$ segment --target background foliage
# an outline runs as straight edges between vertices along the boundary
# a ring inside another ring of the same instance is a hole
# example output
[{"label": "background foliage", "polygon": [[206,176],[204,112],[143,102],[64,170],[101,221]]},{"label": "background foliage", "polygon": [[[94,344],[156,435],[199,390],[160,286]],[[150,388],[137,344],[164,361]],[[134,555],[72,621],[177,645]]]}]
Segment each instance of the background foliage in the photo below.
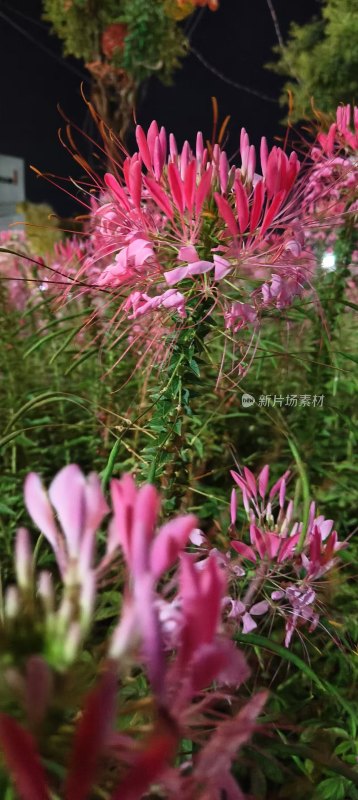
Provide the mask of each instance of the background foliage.
[{"label": "background foliage", "polygon": [[281,97],[282,105],[287,105],[287,92],[293,93],[293,109],[291,119],[296,120],[312,116],[312,103],[324,113],[333,113],[340,102],[347,103],[356,101],[358,85],[358,0],[322,0],[320,14],[315,16],[310,23],[301,26],[295,23],[291,24],[288,40],[282,48],[278,45],[275,49],[279,60],[269,66],[277,73],[287,78]]}]

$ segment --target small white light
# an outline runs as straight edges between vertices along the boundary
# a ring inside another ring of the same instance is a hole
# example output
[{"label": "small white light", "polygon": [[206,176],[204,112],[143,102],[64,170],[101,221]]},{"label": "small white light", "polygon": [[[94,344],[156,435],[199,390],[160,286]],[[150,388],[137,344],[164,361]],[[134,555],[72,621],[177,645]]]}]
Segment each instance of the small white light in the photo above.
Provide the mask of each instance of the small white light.
[{"label": "small white light", "polygon": [[336,260],[335,255],[333,252],[328,251],[323,255],[321,264],[322,268],[326,270],[327,271],[334,271],[335,269]]}]

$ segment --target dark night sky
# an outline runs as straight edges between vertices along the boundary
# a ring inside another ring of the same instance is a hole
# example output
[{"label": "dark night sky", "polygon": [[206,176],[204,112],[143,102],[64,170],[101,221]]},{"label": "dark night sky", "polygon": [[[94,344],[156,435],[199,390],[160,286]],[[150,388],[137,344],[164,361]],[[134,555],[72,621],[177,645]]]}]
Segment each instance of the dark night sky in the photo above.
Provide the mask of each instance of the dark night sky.
[{"label": "dark night sky", "polygon": [[[60,42],[48,33],[48,28],[41,20],[41,0],[0,0],[0,86],[1,96],[0,153],[23,157],[26,161],[26,186],[28,199],[35,201],[49,201],[62,215],[76,210],[60,191],[49,186],[44,180],[35,178],[28,168],[30,162],[42,170],[64,175],[74,172],[73,163],[58,141],[57,131],[62,122],[56,106],[59,102],[69,117],[88,130],[90,123],[79,90],[83,65],[71,59],[62,60]],[[271,141],[278,132],[282,111],[277,103],[267,101],[226,83],[211,72],[191,53],[171,87],[164,87],[153,77],[146,86],[144,96],[137,108],[137,118],[145,127],[154,118],[176,134],[180,144],[186,138],[193,142],[198,128],[210,136],[212,120],[211,95],[217,96],[221,118],[231,114],[229,151],[237,148],[239,128],[244,124],[255,144],[264,133]],[[204,10],[192,35],[191,45],[213,67],[229,79],[274,98],[279,95],[282,80],[262,67],[271,57],[271,48],[276,42],[276,35],[266,0],[221,0],[220,10],[215,13]],[[306,22],[318,9],[317,0],[273,0],[284,37],[290,21]],[[2,15],[11,18],[12,26]],[[14,26],[19,26],[27,35],[20,31]],[[51,52],[46,53],[39,45]]]}]

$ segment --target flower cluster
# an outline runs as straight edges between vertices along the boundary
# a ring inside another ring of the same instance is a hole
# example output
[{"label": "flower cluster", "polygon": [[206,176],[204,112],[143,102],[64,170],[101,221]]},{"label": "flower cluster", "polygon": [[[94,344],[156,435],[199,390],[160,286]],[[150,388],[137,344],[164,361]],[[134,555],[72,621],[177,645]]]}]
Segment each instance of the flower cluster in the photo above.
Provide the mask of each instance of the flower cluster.
[{"label": "flower cluster", "polygon": [[[174,518],[157,529],[160,498],[153,486],[145,485],[138,490],[129,474],[111,482],[112,514],[99,559],[96,533],[110,510],[95,473],[86,478],[74,464],[59,471],[46,492],[37,474],[31,473],[25,481],[25,501],[28,512],[52,548],[60,576],[60,585],[52,572],[42,570],[37,577],[29,536],[25,528],[18,531],[15,551],[16,585],[6,588],[0,639],[6,702],[0,713],[0,743],[5,761],[21,799],[48,797],[55,788],[55,774],[46,776],[41,760],[44,725],[49,732],[59,718],[59,696],[67,682],[58,676],[75,674],[95,622],[96,597],[103,582],[124,558],[125,576],[122,607],[118,622],[102,639],[98,678],[85,701],[79,720],[74,724],[69,769],[61,794],[67,800],[87,799],[103,759],[113,766],[110,798],[141,798],[154,783],[163,787],[168,797],[218,798],[233,785],[240,793],[231,775],[231,762],[240,746],[250,737],[267,695],[258,693],[236,713],[227,713],[210,736],[206,733],[196,756],[177,769],[170,765],[183,738],[197,738],[199,728],[212,728],[212,700],[221,696],[219,692],[206,692],[213,682],[237,688],[250,675],[245,659],[223,631],[221,610],[227,578],[215,554],[204,562],[183,551],[198,522],[192,514]],[[147,720],[148,737],[143,743],[128,735],[115,733],[113,725],[120,688],[134,666],[148,676],[151,695]],[[15,700],[20,706],[25,728],[8,712]],[[206,714],[211,708],[211,716],[205,724]],[[66,718],[71,709],[61,709]]]},{"label": "flower cluster", "polygon": [[336,121],[332,123],[327,133],[322,131],[318,133],[316,141],[310,153],[313,163],[304,192],[303,204],[307,212],[306,234],[308,243],[312,245],[322,243],[327,247],[333,247],[336,241],[339,229],[358,211],[357,194],[358,185],[357,162],[358,140],[358,108],[354,106],[352,115],[350,105],[337,108]]},{"label": "flower cluster", "polygon": [[30,253],[25,232],[21,231],[0,231],[0,270],[1,290],[5,289],[10,306],[19,311],[24,311],[33,290],[29,279],[33,276],[28,274],[25,260],[14,253],[24,254],[25,259]]},{"label": "flower cluster", "polygon": [[[310,505],[307,522],[294,521],[294,502],[285,498],[289,472],[285,473],[268,492],[269,468],[266,464],[257,479],[249,469],[245,467],[242,475],[235,471],[231,473],[235,482],[240,489],[249,524],[249,543],[235,539],[231,542],[232,547],[240,556],[244,564],[254,565],[254,576],[247,586],[243,599],[229,599],[230,611],[229,616],[240,621],[244,632],[249,632],[258,627],[255,618],[271,611],[278,611],[286,618],[286,646],[288,646],[296,628],[308,622],[312,631],[319,622],[319,599],[317,588],[319,580],[337,564],[337,552],[345,545],[338,541],[337,533],[333,528],[333,521],[316,514],[314,501]],[[236,500],[236,489],[233,489],[231,501],[231,522],[234,531],[237,517]]]},{"label": "flower cluster", "polygon": [[305,248],[297,196],[300,165],[295,151],[289,156],[276,145],[270,151],[263,137],[260,150],[261,175],[256,173],[256,153],[245,130],[241,131],[240,144],[241,166],[230,165],[226,152],[218,144],[205,146],[202,134],[197,135],[195,151],[185,142],[180,152],[174,136],[153,122],[146,135],[140,125],[136,127],[137,152],[125,158],[122,168],[105,175],[105,189],[98,201],[92,217],[90,253],[78,274],[79,279],[89,270],[97,269],[97,287],[104,287],[120,298],[120,313],[132,320],[160,311],[168,318],[176,315],[181,319],[191,315],[204,299],[212,314],[217,309],[223,316],[225,328],[235,332],[245,326],[258,323],[261,313],[271,308],[281,309],[291,304],[309,282],[315,265],[313,256]]}]

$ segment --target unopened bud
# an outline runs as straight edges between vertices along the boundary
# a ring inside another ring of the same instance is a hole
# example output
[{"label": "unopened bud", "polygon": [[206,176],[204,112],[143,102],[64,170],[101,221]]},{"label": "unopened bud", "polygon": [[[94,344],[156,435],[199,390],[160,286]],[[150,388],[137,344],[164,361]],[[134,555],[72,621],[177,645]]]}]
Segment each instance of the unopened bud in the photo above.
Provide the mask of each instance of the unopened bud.
[{"label": "unopened bud", "polygon": [[81,627],[78,622],[74,622],[70,626],[63,644],[63,649],[62,653],[63,659],[66,664],[71,664],[76,659],[82,640],[82,632]]},{"label": "unopened bud", "polygon": [[17,582],[19,587],[24,590],[28,589],[32,586],[33,566],[33,558],[28,530],[24,528],[20,528],[17,532],[15,546],[15,566]]},{"label": "unopened bud", "polygon": [[79,599],[81,617],[80,621],[81,625],[84,630],[88,629],[92,621],[96,594],[96,577],[94,571],[90,571],[83,579],[80,595],[80,601]]},{"label": "unopened bud", "polygon": [[5,616],[8,620],[12,620],[18,615],[20,608],[20,601],[18,589],[14,586],[11,586],[6,589],[4,601]]},{"label": "unopened bud", "polygon": [[38,581],[38,594],[43,604],[46,614],[51,614],[54,610],[54,591],[52,577],[51,573],[47,571],[42,571],[39,576]]}]

